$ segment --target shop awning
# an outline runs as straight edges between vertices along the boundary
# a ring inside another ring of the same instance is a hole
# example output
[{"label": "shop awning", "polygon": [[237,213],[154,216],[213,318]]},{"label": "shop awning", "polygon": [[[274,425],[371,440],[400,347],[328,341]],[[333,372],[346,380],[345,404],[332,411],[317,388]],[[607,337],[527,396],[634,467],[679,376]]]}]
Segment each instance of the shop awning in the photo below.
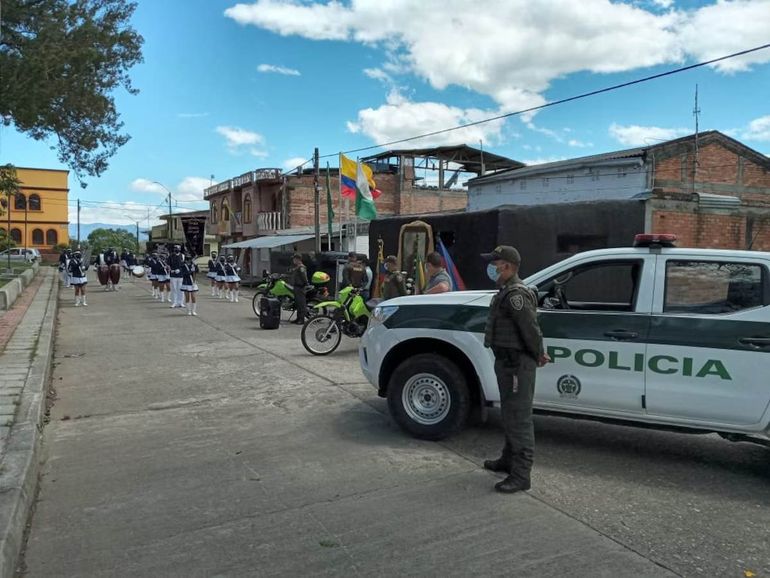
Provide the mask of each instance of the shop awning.
[{"label": "shop awning", "polygon": [[314,237],[314,235],[301,234],[303,235],[281,235],[265,236],[225,245],[221,248],[228,249],[242,248],[259,249],[268,249],[297,243]]}]

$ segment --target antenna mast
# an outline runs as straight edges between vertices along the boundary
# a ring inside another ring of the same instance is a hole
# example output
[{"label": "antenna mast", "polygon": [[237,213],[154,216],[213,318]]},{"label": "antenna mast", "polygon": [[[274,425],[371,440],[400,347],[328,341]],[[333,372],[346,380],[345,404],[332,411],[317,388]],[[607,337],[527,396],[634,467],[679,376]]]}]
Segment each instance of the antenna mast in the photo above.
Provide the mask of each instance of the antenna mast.
[{"label": "antenna mast", "polygon": [[695,94],[695,102],[693,111],[693,115],[695,119],[694,151],[693,183],[693,194],[695,191],[696,183],[698,174],[699,158],[699,118],[701,111],[698,102],[698,86],[696,83]]}]

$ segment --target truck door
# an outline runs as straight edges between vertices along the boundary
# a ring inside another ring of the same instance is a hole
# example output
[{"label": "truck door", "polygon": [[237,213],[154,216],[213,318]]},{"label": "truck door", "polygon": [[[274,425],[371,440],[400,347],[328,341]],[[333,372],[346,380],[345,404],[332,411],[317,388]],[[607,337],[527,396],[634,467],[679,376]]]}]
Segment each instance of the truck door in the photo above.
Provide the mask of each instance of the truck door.
[{"label": "truck door", "polygon": [[770,401],[768,382],[770,367],[770,296],[767,262],[761,259],[675,255],[662,254],[659,259],[647,357],[647,411],[652,416],[738,426],[759,423]]},{"label": "truck door", "polygon": [[540,322],[547,350],[554,361],[539,370],[537,376],[536,401],[544,407],[567,406],[571,412],[582,407],[614,413],[643,413],[642,399],[644,394],[645,378],[643,362],[650,319],[655,256],[648,253],[638,252],[632,256],[590,260],[558,273],[538,285],[541,301]]}]

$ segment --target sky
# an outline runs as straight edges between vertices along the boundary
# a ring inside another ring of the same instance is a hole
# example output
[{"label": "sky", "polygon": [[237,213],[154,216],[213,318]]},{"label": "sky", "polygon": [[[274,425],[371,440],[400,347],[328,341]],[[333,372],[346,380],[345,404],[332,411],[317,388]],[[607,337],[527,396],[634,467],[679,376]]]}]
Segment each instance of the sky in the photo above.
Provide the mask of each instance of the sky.
[{"label": "sky", "polygon": [[[74,223],[76,198],[82,200],[81,222],[146,225],[166,210],[164,196],[171,190],[175,210],[203,209],[202,190],[210,185],[261,167],[293,168],[309,159],[317,146],[322,156],[391,141],[523,109],[770,43],[770,0],[580,0],[355,0],[310,2],[302,0],[140,0],[132,23],[144,38],[144,62],[130,71],[138,95],[116,92],[116,105],[131,139],[110,161],[110,168],[99,178],[85,178],[85,189],[70,172],[70,218]],[[653,144],[694,132],[694,93],[698,85],[701,130],[721,130],[764,154],[770,154],[770,48],[742,57],[589,98],[396,146],[400,148],[464,143],[531,164]],[[0,130],[0,164],[65,169],[49,146],[6,127]]]}]

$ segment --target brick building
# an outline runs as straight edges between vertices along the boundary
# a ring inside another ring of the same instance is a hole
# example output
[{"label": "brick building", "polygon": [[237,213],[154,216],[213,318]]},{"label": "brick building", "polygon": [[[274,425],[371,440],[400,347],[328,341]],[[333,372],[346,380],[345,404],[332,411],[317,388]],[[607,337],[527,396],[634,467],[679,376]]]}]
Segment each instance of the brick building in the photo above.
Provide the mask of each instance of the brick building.
[{"label": "brick building", "polygon": [[[463,145],[458,146],[386,151],[361,160],[373,167],[376,184],[382,195],[375,201],[379,217],[463,210],[467,207],[467,192],[458,184],[470,176],[477,176],[487,170],[502,170],[525,166],[519,162]],[[263,167],[209,187],[203,194],[210,206],[207,232],[218,237],[221,244],[226,245],[257,237],[283,235],[298,231],[305,233],[307,228],[314,226],[314,177],[312,169],[285,174],[279,169]],[[339,170],[333,167],[330,171],[332,201],[337,231],[340,219],[353,212],[353,206],[346,214],[345,201],[339,198]],[[320,219],[323,236],[327,230],[327,198],[325,186],[326,170],[321,169]],[[302,250],[311,250],[303,244]],[[363,230],[367,224],[360,224]]]},{"label": "brick building", "polygon": [[481,210],[503,205],[537,205],[586,201],[636,199],[645,204],[645,232],[676,232],[681,247],[770,250],[770,158],[719,131],[710,131],[649,146],[497,172],[469,181],[469,211]]}]

